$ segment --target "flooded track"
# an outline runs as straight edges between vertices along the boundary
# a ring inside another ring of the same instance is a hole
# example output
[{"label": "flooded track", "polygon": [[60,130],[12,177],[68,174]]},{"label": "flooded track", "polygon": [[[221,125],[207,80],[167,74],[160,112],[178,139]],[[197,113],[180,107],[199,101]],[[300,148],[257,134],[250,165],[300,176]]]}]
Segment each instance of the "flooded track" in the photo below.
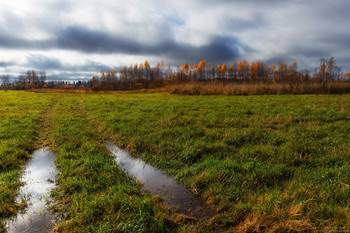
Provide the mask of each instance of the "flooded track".
[{"label": "flooded track", "polygon": [[24,174],[20,181],[26,183],[21,188],[17,200],[19,203],[23,197],[29,204],[24,213],[20,213],[12,220],[8,221],[7,225],[9,233],[30,232],[48,232],[54,226],[53,217],[47,208],[47,200],[50,195],[50,190],[55,186],[54,181],[57,170],[54,163],[54,159],[55,155],[48,149],[44,148],[34,152],[31,159],[27,164]]},{"label": "flooded track", "polygon": [[133,177],[138,181],[143,184],[145,190],[149,191],[154,195],[160,195],[163,201],[169,205],[172,210],[176,210],[178,213],[197,218],[205,218],[212,217],[213,215],[212,211],[203,203],[199,200],[183,186],[178,183],[173,179],[161,171],[148,164],[144,163],[141,159],[132,157],[132,156],[115,145],[111,143],[107,143],[106,146],[115,157],[117,163],[129,176]]}]

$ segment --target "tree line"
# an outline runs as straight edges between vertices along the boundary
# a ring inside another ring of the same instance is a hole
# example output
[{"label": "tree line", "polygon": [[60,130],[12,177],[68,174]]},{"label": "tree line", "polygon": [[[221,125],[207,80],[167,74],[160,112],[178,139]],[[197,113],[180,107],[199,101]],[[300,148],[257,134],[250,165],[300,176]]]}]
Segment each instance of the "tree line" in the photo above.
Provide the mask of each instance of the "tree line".
[{"label": "tree line", "polygon": [[50,88],[64,88],[68,89],[72,88],[81,87],[87,88],[91,87],[91,81],[79,81],[70,83],[66,81],[47,81],[46,71],[44,70],[38,72],[34,70],[28,70],[27,72],[20,75],[12,82],[10,82],[10,77],[8,74],[0,76],[1,85],[0,88],[6,90],[10,89],[15,90],[27,90],[31,89]]},{"label": "tree line", "polygon": [[317,83],[348,82],[350,79],[350,71],[343,72],[341,67],[337,65],[335,59],[332,57],[328,59],[320,59],[319,64],[311,74],[308,69],[299,70],[296,61],[288,65],[285,61],[268,65],[261,61],[248,62],[247,60],[243,60],[235,61],[229,65],[225,63],[216,65],[203,60],[198,63],[185,63],[180,66],[173,68],[169,65],[165,66],[163,62],[158,62],[153,68],[146,59],[144,63],[125,66],[118,70],[106,71],[102,71],[98,74],[93,76],[90,81],[81,81],[70,83],[59,81],[47,81],[46,71],[38,71],[30,70],[19,76],[14,82],[10,83],[8,74],[1,76],[1,89],[14,89],[19,90],[45,88],[65,88],[69,89],[82,88],[91,89],[96,91],[105,90],[126,90],[153,89],[163,87],[167,85],[199,82],[206,83],[214,81],[217,82],[235,84],[281,84],[298,85],[308,83]]},{"label": "tree line", "polygon": [[152,68],[148,62],[122,67],[119,73],[115,70],[107,72],[101,71],[99,75],[93,76],[91,80],[92,90],[128,90],[143,89],[158,88],[168,84],[177,84],[193,82],[204,82],[217,81],[227,83],[237,83],[254,84],[258,83],[275,84],[327,83],[331,82],[350,81],[350,72],[342,72],[342,68],[336,64],[335,59],[332,57],[328,59],[320,59],[319,67],[318,65],[311,74],[307,69],[299,70],[296,61],[289,64],[283,61],[278,64],[274,63],[271,66],[259,61],[249,63],[247,60],[240,60],[228,65],[226,63],[215,65],[203,60],[198,63],[185,63],[173,69],[169,66],[165,66],[162,62],[157,64]]}]

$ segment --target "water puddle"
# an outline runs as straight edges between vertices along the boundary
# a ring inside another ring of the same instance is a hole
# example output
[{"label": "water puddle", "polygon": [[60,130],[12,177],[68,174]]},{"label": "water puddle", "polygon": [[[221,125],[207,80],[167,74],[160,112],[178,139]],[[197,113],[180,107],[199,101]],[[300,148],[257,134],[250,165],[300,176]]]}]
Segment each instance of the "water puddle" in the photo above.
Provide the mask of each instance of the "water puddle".
[{"label": "water puddle", "polygon": [[197,218],[204,218],[213,216],[212,212],[206,205],[201,202],[191,193],[185,188],[170,177],[161,171],[148,164],[144,163],[141,159],[132,157],[129,153],[125,152],[115,145],[111,143],[107,143],[106,146],[115,157],[115,160],[120,167],[126,172],[128,176],[134,177],[138,181],[143,184],[144,190],[148,190],[154,195],[160,195],[163,201],[169,205],[172,210],[176,210],[178,213]]},{"label": "water puddle", "polygon": [[55,155],[50,151],[45,148],[33,152],[31,160],[27,164],[24,175],[21,179],[26,184],[21,187],[19,196],[16,198],[19,203],[23,197],[29,204],[24,213],[19,213],[14,219],[9,221],[7,225],[9,233],[30,232],[49,232],[54,225],[53,220],[53,216],[47,208],[47,201],[50,195],[50,190],[55,187],[54,181],[57,170],[54,163],[54,159]]}]

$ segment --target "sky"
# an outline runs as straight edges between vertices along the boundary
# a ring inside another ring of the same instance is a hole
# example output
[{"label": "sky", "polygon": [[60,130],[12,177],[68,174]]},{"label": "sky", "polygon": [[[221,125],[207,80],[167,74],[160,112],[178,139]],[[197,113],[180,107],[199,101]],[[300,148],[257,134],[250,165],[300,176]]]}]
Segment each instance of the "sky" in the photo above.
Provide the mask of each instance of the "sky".
[{"label": "sky", "polygon": [[167,0],[10,0],[0,0],[0,74],[10,74],[12,79],[29,69],[45,70],[49,80],[86,80],[91,78],[93,74],[102,70],[106,71],[137,63],[142,63],[147,59],[152,66],[161,61],[172,66],[204,60],[213,64],[231,63],[235,60],[262,61],[269,64],[283,60],[288,62],[297,61],[299,68],[311,70],[319,64],[319,59],[334,56],[336,62],[346,70],[350,69],[350,0]]}]

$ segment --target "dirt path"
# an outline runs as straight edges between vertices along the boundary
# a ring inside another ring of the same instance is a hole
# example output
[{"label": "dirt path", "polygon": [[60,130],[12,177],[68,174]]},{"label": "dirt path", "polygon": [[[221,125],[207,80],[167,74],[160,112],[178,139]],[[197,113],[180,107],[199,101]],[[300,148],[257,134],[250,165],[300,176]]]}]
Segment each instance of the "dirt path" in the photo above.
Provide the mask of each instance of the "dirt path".
[{"label": "dirt path", "polygon": [[54,182],[57,171],[54,161],[55,156],[48,148],[44,148],[35,151],[32,155],[31,159],[27,164],[23,175],[21,181],[25,183],[25,185],[21,187],[19,195],[17,196],[17,200],[25,199],[29,203],[24,213],[18,213],[14,219],[8,222],[8,233],[33,232],[47,232],[54,227],[54,216],[48,209],[47,201],[49,201],[51,189],[55,186]]},{"label": "dirt path", "polygon": [[52,188],[54,188],[55,177],[57,173],[57,169],[54,162],[55,154],[50,151],[48,146],[52,143],[52,138],[51,136],[53,132],[52,125],[58,103],[58,100],[51,99],[53,102],[51,106],[43,113],[40,120],[43,126],[39,134],[39,139],[36,143],[35,148],[42,148],[33,152],[32,157],[26,164],[21,180],[24,184],[20,189],[20,191],[17,197],[17,202],[24,200],[29,204],[24,211],[19,213],[13,218],[7,222],[7,231],[10,233],[25,232],[47,232],[51,230],[55,224],[55,218],[48,208],[48,203],[50,200],[50,192]]},{"label": "dirt path", "polygon": [[125,171],[129,177],[135,179],[143,185],[143,190],[148,191],[154,195],[162,196],[161,203],[166,205],[166,208],[171,210],[173,214],[173,220],[177,222],[181,222],[185,220],[195,221],[204,220],[209,224],[211,229],[215,232],[221,232],[225,231],[222,227],[212,223],[212,219],[215,215],[215,211],[205,204],[181,184],[178,183],[172,178],[162,171],[144,162],[138,158],[134,158],[127,152],[122,150],[111,142],[123,145],[126,145],[115,138],[113,133],[102,125],[98,118],[92,115],[88,110],[84,108],[82,99],[78,103],[82,113],[95,127],[104,140],[103,142],[109,150],[115,157],[115,161],[117,162],[119,167]]},{"label": "dirt path", "polygon": [[43,121],[43,127],[39,134],[39,139],[36,147],[39,148],[48,147],[53,144],[53,136],[52,138],[53,130],[53,120],[56,115],[57,107],[60,103],[60,101],[56,98],[52,98],[52,102],[53,102],[52,106],[48,109],[47,109],[43,115],[41,120]]}]

